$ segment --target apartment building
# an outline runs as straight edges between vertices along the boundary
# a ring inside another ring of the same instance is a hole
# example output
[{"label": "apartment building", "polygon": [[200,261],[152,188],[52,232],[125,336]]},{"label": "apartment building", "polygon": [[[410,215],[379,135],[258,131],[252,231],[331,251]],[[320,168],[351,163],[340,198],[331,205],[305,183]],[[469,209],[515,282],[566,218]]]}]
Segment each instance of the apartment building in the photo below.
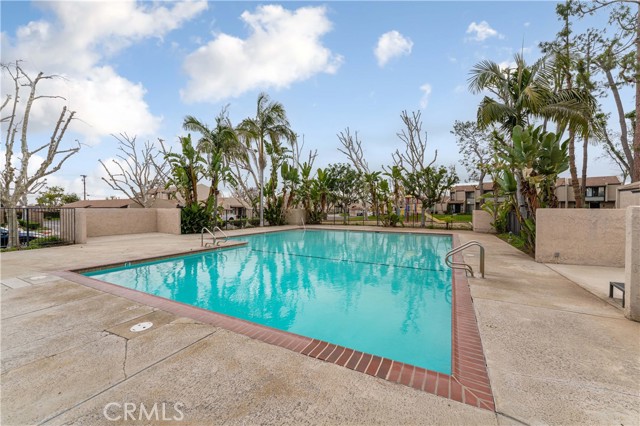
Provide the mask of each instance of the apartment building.
[{"label": "apartment building", "polygon": [[[601,177],[590,177],[586,178],[585,207],[592,208],[616,208],[617,189],[623,185],[616,176],[603,176]],[[558,208],[575,208],[575,195],[573,189],[571,178],[559,178],[556,182],[556,188],[555,192],[558,199]]]},{"label": "apartment building", "polygon": [[[457,185],[453,187],[448,198],[443,200],[442,209],[450,213],[460,213],[471,214],[472,210],[480,209],[484,195],[493,193],[493,182],[484,182],[482,189],[477,188],[477,184],[467,184]],[[586,179],[586,189],[585,206],[589,208],[615,208],[618,190],[622,185],[617,176],[604,176],[600,177],[590,177]],[[575,197],[570,178],[559,178],[556,183],[556,188],[555,192],[559,203],[558,208],[575,208]]]},{"label": "apartment building", "polygon": [[453,187],[450,193],[449,198],[446,203],[447,205],[446,211],[450,213],[458,213],[471,214],[473,210],[480,209],[482,202],[482,197],[486,194],[493,194],[493,182],[484,182],[482,189],[478,188],[476,184],[469,184],[457,185]]}]

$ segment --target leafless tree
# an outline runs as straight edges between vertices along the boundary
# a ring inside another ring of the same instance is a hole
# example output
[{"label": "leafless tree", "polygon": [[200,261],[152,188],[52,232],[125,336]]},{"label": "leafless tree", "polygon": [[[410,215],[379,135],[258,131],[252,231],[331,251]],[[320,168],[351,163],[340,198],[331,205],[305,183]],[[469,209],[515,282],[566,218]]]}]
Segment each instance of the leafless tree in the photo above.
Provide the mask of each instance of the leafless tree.
[{"label": "leafless tree", "polygon": [[120,191],[143,208],[150,208],[154,201],[153,193],[164,186],[165,180],[167,163],[161,151],[156,149],[148,140],[139,151],[136,145],[136,136],[131,137],[125,133],[118,135],[112,135],[118,142],[118,153],[112,162],[118,169],[114,172],[110,171],[103,161],[99,160],[109,178],[102,178],[113,190]]},{"label": "leafless tree", "polygon": [[422,202],[423,213],[422,218],[422,225],[425,226],[425,213],[442,199],[444,195],[458,180],[454,167],[447,168],[435,165],[437,157],[437,151],[435,151],[434,158],[427,165],[426,160],[427,136],[425,131],[423,140],[421,112],[413,112],[410,116],[406,111],[402,111],[401,116],[405,128],[396,135],[405,143],[405,152],[397,151],[392,155],[396,166],[402,171],[403,186],[406,188],[406,192]]},{"label": "leafless tree", "polygon": [[367,161],[365,160],[362,146],[362,142],[358,137],[358,132],[356,131],[354,135],[351,135],[349,127],[347,127],[344,132],[340,132],[337,136],[344,148],[345,149],[338,148],[338,151],[346,155],[349,160],[354,166],[357,171],[362,174],[366,174],[370,173]]},{"label": "leafless tree", "polygon": [[[362,142],[358,137],[358,133],[357,131],[352,135],[348,126],[344,131],[336,134],[344,149],[338,148],[338,151],[345,154],[356,170],[363,178],[371,177],[368,163],[364,157]],[[363,212],[365,221],[368,215],[368,207],[369,201],[374,202],[368,199],[374,191],[374,188],[368,188],[366,184],[358,193],[363,205],[364,212]],[[368,183],[374,183],[370,179]]]},{"label": "leafless tree", "polygon": [[[35,102],[44,99],[65,99],[60,96],[37,94],[38,85],[41,81],[53,79],[60,76],[45,75],[42,71],[34,77],[26,73],[19,62],[0,65],[3,74],[7,73],[13,82],[13,94],[8,94],[0,107],[0,122],[6,130],[4,141],[5,155],[5,167],[0,176],[0,203],[3,207],[14,208],[21,204],[27,206],[27,195],[36,193],[46,185],[46,177],[58,171],[66,160],[79,151],[80,146],[64,149],[60,146],[70,123],[74,118],[76,111],[68,111],[67,106],[63,106],[54,128],[47,142],[31,149],[28,138],[31,111]],[[9,210],[8,219],[10,232],[9,236],[8,247],[19,246],[17,219],[15,210]],[[34,173],[29,174],[29,165],[35,154],[45,158]],[[24,108],[20,108],[23,98],[20,92],[27,92]],[[19,154],[14,153],[17,135],[20,149]]]},{"label": "leafless tree", "polygon": [[421,115],[421,111],[413,112],[410,117],[406,110],[401,112],[401,119],[405,127],[397,135],[405,145],[405,152],[401,153],[398,149],[392,156],[395,164],[405,170],[413,172],[426,169],[434,164],[437,158],[437,149],[435,152],[433,160],[429,163],[425,164],[426,160],[427,134],[424,132],[424,141],[423,139]]}]

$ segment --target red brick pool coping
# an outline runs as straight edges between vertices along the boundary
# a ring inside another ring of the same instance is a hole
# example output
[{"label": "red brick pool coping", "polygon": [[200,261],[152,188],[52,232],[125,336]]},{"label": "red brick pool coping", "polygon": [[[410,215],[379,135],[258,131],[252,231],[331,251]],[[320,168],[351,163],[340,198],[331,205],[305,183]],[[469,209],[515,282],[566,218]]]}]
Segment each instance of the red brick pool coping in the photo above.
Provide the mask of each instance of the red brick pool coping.
[{"label": "red brick pool coping", "polygon": [[[465,272],[454,268],[452,275],[452,374],[448,375],[358,351],[319,340],[272,328],[142,292],[97,280],[71,271],[57,271],[55,275],[80,284],[162,310],[178,316],[186,317],[219,327],[271,344],[389,381],[412,387],[419,390],[480,408],[495,411],[495,405],[487,372],[485,359],[467,278]],[[453,247],[459,246],[458,236],[453,233]]]}]

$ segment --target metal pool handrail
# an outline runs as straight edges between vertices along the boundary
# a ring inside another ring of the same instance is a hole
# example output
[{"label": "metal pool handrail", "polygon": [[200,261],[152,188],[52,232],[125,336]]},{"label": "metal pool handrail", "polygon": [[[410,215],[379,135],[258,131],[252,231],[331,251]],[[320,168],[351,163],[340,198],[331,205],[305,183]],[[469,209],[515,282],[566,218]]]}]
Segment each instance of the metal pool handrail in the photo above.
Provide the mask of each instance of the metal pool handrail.
[{"label": "metal pool handrail", "polygon": [[445,262],[450,268],[455,269],[463,269],[467,272],[471,274],[471,277],[475,277],[474,276],[473,268],[469,264],[462,262],[453,262],[451,259],[453,255],[473,246],[478,246],[480,249],[480,269],[481,277],[484,278],[485,276],[485,252],[484,248],[478,241],[472,240],[456,248],[451,250],[446,254],[445,258]]},{"label": "metal pool handrail", "polygon": [[[216,225],[213,232],[206,227],[203,227],[201,231],[201,247],[204,247],[209,244],[216,245],[218,245],[218,238],[216,238],[215,233],[216,231],[220,232],[223,236],[225,242],[228,237],[228,235],[218,227]],[[204,236],[205,230],[212,238],[212,243],[204,243]]]}]

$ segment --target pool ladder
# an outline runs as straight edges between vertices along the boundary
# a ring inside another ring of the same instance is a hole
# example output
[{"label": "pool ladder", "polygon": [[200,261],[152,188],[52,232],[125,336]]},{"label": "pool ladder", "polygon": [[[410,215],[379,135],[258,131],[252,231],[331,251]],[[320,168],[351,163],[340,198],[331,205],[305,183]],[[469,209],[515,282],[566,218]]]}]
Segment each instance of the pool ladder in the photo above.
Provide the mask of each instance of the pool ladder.
[{"label": "pool ladder", "polygon": [[[228,237],[226,233],[216,226],[212,232],[207,227],[203,227],[201,231],[201,247],[215,246],[219,246],[221,242],[226,242]],[[204,243],[204,233],[207,232],[212,238],[212,242]],[[218,239],[215,234],[216,231],[220,232],[223,237]]]},{"label": "pool ladder", "polygon": [[477,241],[473,240],[453,249],[446,254],[445,258],[445,262],[450,268],[455,269],[464,269],[466,273],[471,275],[471,277],[475,277],[474,276],[473,268],[469,264],[462,262],[456,262],[452,261],[453,255],[473,246],[478,246],[480,249],[480,269],[481,277],[484,278],[485,276],[485,252],[484,247]]}]

